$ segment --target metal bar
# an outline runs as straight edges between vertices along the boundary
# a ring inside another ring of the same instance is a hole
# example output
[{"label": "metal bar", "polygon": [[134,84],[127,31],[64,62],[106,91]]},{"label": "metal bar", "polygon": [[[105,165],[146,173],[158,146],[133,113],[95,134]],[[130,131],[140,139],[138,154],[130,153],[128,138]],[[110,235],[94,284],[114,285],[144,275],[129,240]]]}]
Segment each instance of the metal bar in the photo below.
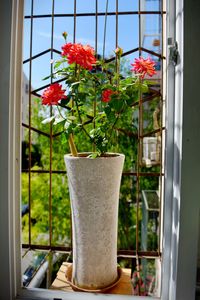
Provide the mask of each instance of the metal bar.
[{"label": "metal bar", "polygon": [[[137,176],[138,174],[139,178],[141,176],[146,176],[155,177],[153,176],[159,177],[160,175],[160,173],[152,172],[124,172],[123,171],[122,176]],[[162,173],[162,176],[164,176],[164,173]]]},{"label": "metal bar", "polygon": [[[98,59],[97,55],[98,49],[98,0],[96,0],[95,3],[95,51],[97,59]],[[95,95],[94,102],[93,103],[93,114],[94,118],[93,126],[94,130],[96,126],[96,121],[95,121],[97,109],[97,100]],[[95,144],[93,143],[92,147],[92,151],[95,152],[96,150]],[[95,94],[96,95],[96,84],[95,86]]]},{"label": "metal bar", "polygon": [[[31,207],[32,209],[31,200],[31,171],[30,173],[31,167],[31,100],[32,78],[32,63],[30,60],[29,71],[29,107],[28,120],[29,124],[28,128],[29,132],[28,138],[29,142],[29,154],[28,171],[29,169],[28,176],[29,183],[28,192],[28,197],[29,211],[28,215],[29,221],[29,234],[28,232],[29,238],[29,244],[31,244]],[[32,19],[33,13],[33,0],[31,0],[31,15],[30,34],[30,58],[32,55],[32,49],[33,31],[33,17]]]},{"label": "metal bar", "polygon": [[116,44],[115,42],[116,49],[118,46],[118,12],[119,14],[118,9],[118,0],[116,0]]},{"label": "metal bar", "polygon": [[[52,149],[53,143],[52,130],[52,123],[50,123],[50,154],[49,177],[49,241],[51,247],[52,241]],[[54,9],[55,3],[54,5],[54,0],[52,0],[52,13],[51,32],[51,62],[53,59],[53,45],[54,39],[53,41],[54,35]],[[51,64],[51,75],[53,74],[53,64]],[[50,112],[50,116],[52,116],[52,107],[51,105]],[[53,83],[53,80],[51,76],[51,84]]]},{"label": "metal bar", "polygon": [[157,57],[164,59],[165,59],[167,58],[162,55],[164,54],[159,54],[155,52],[145,48],[141,47],[141,51],[145,52]]},{"label": "metal bar", "polygon": [[[72,249],[68,246],[62,246],[44,245],[30,244],[32,245],[26,244],[22,244],[22,248],[27,249],[29,250],[27,251],[34,250],[47,250],[56,251],[63,251],[70,254]],[[117,256],[121,258],[135,258],[136,256],[137,255],[135,250],[123,250],[123,249],[117,251]],[[161,257],[160,253],[155,251],[138,251],[138,257],[156,258]]]},{"label": "metal bar", "polygon": [[[122,58],[123,57],[138,51],[139,49],[139,51],[143,51],[153,55],[157,57],[162,59],[166,59],[166,57],[162,57],[162,55],[155,52],[142,47],[139,47],[135,48],[131,50],[127,51],[122,54]],[[115,56],[114,56],[110,58],[105,60],[106,63],[110,62],[115,60]]]},{"label": "metal bar", "polygon": [[147,133],[142,135],[143,136],[138,137],[141,139],[144,137],[147,137],[155,134],[163,131],[164,129],[165,131],[165,127],[160,127],[160,128]]},{"label": "metal bar", "polygon": [[75,43],[76,39],[76,18],[77,14],[76,11],[77,5],[76,0],[74,0],[74,14],[71,16],[74,17],[74,24],[73,39],[73,43]]},{"label": "metal bar", "polygon": [[[48,85],[50,84],[47,84],[39,88],[32,91],[32,94],[37,93],[37,92],[42,90],[50,86]],[[65,81],[66,77],[63,78],[58,80],[53,83],[59,83]]]},{"label": "metal bar", "polygon": [[[154,100],[155,98],[161,95],[160,92],[159,90],[159,92],[155,92],[153,95],[146,97],[142,99],[141,98],[142,103],[143,103]],[[133,107],[139,105],[139,101],[135,102],[132,106]]]},{"label": "metal bar", "polygon": [[[140,15],[138,14],[144,15],[149,14],[153,15],[157,15],[166,14],[166,11],[163,12],[159,11],[139,11],[141,12],[135,11],[121,11],[117,13],[120,15]],[[77,17],[81,17],[86,16],[84,17],[90,16],[94,16],[97,14],[95,13],[78,13],[74,14],[72,13],[70,14],[54,14],[54,16],[55,18],[60,17],[72,17],[76,16]],[[43,15],[33,15],[33,18],[51,18],[51,14],[45,14]],[[105,16],[106,13],[102,12],[98,12],[98,16]],[[113,16],[111,15],[116,15],[116,12],[108,12],[108,15]],[[31,18],[31,16],[26,14],[25,19],[27,19]]]},{"label": "metal bar", "polygon": [[[156,97],[154,96],[159,96],[161,95],[160,92],[152,90],[154,89],[150,88],[149,89],[150,91],[154,91],[154,94],[150,96],[146,97],[143,100],[142,98],[143,103],[154,98]],[[40,95],[36,93],[48,87],[50,85],[48,84],[46,85],[45,85],[39,88],[32,91],[31,94],[34,94],[40,97]],[[68,78],[65,77],[64,78],[54,81],[55,83],[59,83],[64,81]],[[111,61],[115,60],[115,57],[110,58],[112,59],[105,60],[106,64],[107,63]],[[136,48],[136,49],[133,50],[135,51],[128,51],[132,53],[138,51],[139,49],[140,48]],[[139,102],[135,102],[133,105],[134,107],[134,105],[138,105]]]},{"label": "metal bar", "polygon": [[47,50],[41,52],[36,55],[32,56],[29,58],[23,61],[23,65],[24,64],[31,61],[32,60],[33,60],[51,51],[51,49],[47,49]]},{"label": "metal bar", "polygon": [[30,61],[31,60],[35,59],[51,51],[51,50],[56,53],[58,54],[62,54],[60,53],[62,52],[56,49],[50,49],[50,48],[46,50],[38,53],[38,54],[31,57],[23,61],[23,65],[24,64]]},{"label": "metal bar", "polygon": [[45,136],[49,138],[51,136],[49,134],[42,131],[33,127],[28,125],[24,123],[22,123],[22,126],[26,128],[31,130],[32,131],[37,132],[37,133]]},{"label": "metal bar", "polygon": [[[133,49],[123,53],[122,56],[125,56],[138,51],[139,48],[135,48]],[[115,56],[112,57],[108,59],[105,59],[105,63],[108,63],[115,60]]]},{"label": "metal bar", "polygon": [[63,246],[44,245],[30,244],[31,245],[27,244],[22,244],[22,248],[29,248],[31,250],[45,250],[60,251],[71,252],[71,247],[65,246],[67,247]]},{"label": "metal bar", "polygon": [[105,17],[104,24],[104,28],[103,43],[103,61],[105,58],[105,52],[106,38],[107,23],[108,9],[108,0],[106,0],[106,4],[105,15],[104,13]]},{"label": "metal bar", "polygon": [[[160,187],[159,196],[160,200],[159,207],[159,219],[158,238],[158,252],[161,253],[161,232],[162,214],[163,204],[162,197],[163,187],[163,183],[162,176],[160,176]],[[159,159],[161,163],[165,163],[163,161],[163,130],[160,129],[160,133],[159,131],[160,137],[160,159]],[[161,38],[162,38],[161,49],[162,57],[163,55],[164,48],[163,45],[163,38],[164,34],[163,29],[163,13],[161,16],[161,24],[160,24],[162,32]],[[161,127],[163,124],[163,97],[161,97],[160,117]],[[162,72],[161,91],[162,96],[163,94],[163,59],[162,61],[161,68]],[[163,0],[161,0],[160,5],[160,10],[163,11]],[[162,166],[161,164],[160,173],[162,173]]]},{"label": "metal bar", "polygon": [[[37,173],[42,174],[49,173],[49,170],[42,170],[44,169],[39,170],[41,169],[35,170],[34,169],[29,171],[32,173]],[[52,170],[52,173],[57,174],[66,174],[66,171],[62,170]],[[22,169],[23,174],[24,173],[27,173],[28,171],[28,169]]]},{"label": "metal bar", "polygon": [[[140,178],[139,174],[140,170],[140,140],[139,138],[141,134],[141,100],[142,96],[140,91],[138,95],[139,97],[139,112],[138,121],[139,119],[138,128],[138,142],[139,140],[137,147],[137,155],[136,174],[136,179],[137,177],[136,186],[136,256],[138,255],[139,247],[139,203],[140,197],[139,193],[140,185]],[[141,54],[141,17],[140,13],[141,5],[141,1],[139,0],[139,16],[138,14],[139,20],[139,57]]]},{"label": "metal bar", "polygon": [[[74,0],[74,16],[73,14],[74,22],[73,37],[73,43],[77,42],[76,41],[76,23],[77,7],[77,2],[78,1]],[[70,246],[72,250],[73,248],[73,231],[72,218],[72,214],[71,205],[70,207]],[[74,106],[74,100],[72,100],[72,106]],[[73,111],[72,114],[73,116]]]},{"label": "metal bar", "polygon": [[[126,171],[122,173],[122,176],[137,176],[138,173],[140,177],[141,176],[150,176],[152,177],[157,176],[155,177],[159,176],[160,176],[160,172],[142,172],[136,173],[138,172],[133,172]],[[49,173],[49,170],[42,170],[44,169],[38,170],[40,169],[36,170],[32,169],[33,170],[30,170],[31,173],[41,173],[41,174],[45,173]],[[57,174],[66,174],[66,171],[64,170],[52,170],[52,173]],[[22,169],[23,174],[24,173],[28,173],[29,171],[28,169]],[[161,173],[162,176],[164,176],[164,173]]]},{"label": "metal bar", "polygon": [[96,0],[95,3],[95,53],[97,53],[98,49],[98,0]]}]

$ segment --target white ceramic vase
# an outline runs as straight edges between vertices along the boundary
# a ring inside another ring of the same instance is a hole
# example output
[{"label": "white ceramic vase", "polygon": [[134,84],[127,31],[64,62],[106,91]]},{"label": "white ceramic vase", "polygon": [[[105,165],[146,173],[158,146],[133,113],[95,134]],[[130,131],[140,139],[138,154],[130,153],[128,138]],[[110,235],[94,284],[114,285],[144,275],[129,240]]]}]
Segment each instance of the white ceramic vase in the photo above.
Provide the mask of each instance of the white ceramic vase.
[{"label": "white ceramic vase", "polygon": [[117,154],[93,159],[86,157],[82,153],[82,157],[73,157],[69,155],[64,156],[67,172],[72,212],[73,240],[73,265],[72,280],[75,285],[82,288],[91,290],[102,289],[110,285],[116,281],[118,276],[117,269],[117,242],[118,220],[118,210],[119,194],[121,178],[123,168],[124,158],[124,154]]}]

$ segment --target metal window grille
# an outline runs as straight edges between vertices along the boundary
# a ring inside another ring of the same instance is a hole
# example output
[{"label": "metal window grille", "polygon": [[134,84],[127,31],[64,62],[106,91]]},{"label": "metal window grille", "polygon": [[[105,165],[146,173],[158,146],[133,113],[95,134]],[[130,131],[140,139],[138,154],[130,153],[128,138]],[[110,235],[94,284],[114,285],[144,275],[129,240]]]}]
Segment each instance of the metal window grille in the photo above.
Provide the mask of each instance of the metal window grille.
[{"label": "metal window grille", "polygon": [[[114,54],[108,50],[112,47],[113,51],[118,45],[124,49],[123,58],[126,65],[126,59],[133,61],[134,57],[143,56],[151,56],[156,62],[157,76],[151,80],[155,82],[147,96],[141,95],[139,101],[134,104],[134,118],[128,129],[118,128],[118,150],[123,150],[121,144],[126,142],[126,147],[131,154],[124,168],[119,211],[119,246],[118,253],[119,261],[128,261],[132,266],[132,274],[135,269],[139,272],[140,264],[146,270],[146,259],[162,258],[162,203],[164,171],[163,166],[164,158],[163,154],[164,136],[164,80],[163,76],[165,61],[164,27],[166,14],[163,0],[138,0],[130,1],[114,0],[110,1],[92,0],[87,1],[73,0],[25,0],[24,31],[24,88],[22,102],[22,246],[26,256],[27,251],[32,250],[63,251],[69,254],[72,249],[71,234],[68,230],[68,238],[63,240],[63,232],[59,232],[58,227],[62,229],[71,227],[68,193],[64,191],[67,187],[63,158],[63,154],[69,151],[66,146],[62,146],[59,141],[59,132],[54,132],[52,126],[42,125],[40,121],[44,114],[52,115],[52,107],[49,111],[42,109],[40,98],[42,92],[53,80],[42,81],[38,79],[44,77],[53,71],[53,63],[49,69],[49,62],[57,58],[61,52],[60,47],[62,43],[60,39],[63,31],[68,31],[68,41],[92,43],[97,53],[105,57],[107,62],[115,60]],[[156,201],[157,205],[152,218],[146,218],[153,200],[149,198],[152,193],[158,195]],[[66,204],[66,210],[62,215],[59,209],[60,204]],[[149,235],[152,239],[152,234],[155,240],[147,242]],[[86,32],[81,36],[83,26]],[[66,219],[61,220],[64,214]]]}]

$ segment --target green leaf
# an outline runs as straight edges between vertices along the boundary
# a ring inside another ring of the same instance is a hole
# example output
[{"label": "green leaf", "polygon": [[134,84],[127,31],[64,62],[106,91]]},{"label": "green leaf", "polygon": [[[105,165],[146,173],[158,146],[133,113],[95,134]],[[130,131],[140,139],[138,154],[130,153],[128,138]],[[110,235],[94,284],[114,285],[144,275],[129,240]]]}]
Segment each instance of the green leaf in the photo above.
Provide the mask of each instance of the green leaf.
[{"label": "green leaf", "polygon": [[100,153],[98,152],[94,152],[96,153],[91,153],[89,156],[88,154],[88,158],[94,159],[100,156]]},{"label": "green leaf", "polygon": [[107,116],[111,113],[111,107],[107,105],[104,110]]},{"label": "green leaf", "polygon": [[56,69],[60,67],[60,65],[66,62],[66,59],[64,58],[62,59],[61,59],[55,62],[54,67],[54,69]]},{"label": "green leaf", "polygon": [[149,88],[148,90],[148,85],[143,83],[141,86],[141,91],[144,93],[148,92]]},{"label": "green leaf", "polygon": [[64,129],[67,130],[71,124],[70,122],[66,121],[64,125]]},{"label": "green leaf", "polygon": [[51,75],[47,76],[43,78],[42,79],[42,80],[46,80],[53,77],[54,76]]},{"label": "green leaf", "polygon": [[47,124],[52,122],[55,118],[55,116],[50,116],[52,117],[49,117],[45,119],[41,122],[43,124]]},{"label": "green leaf", "polygon": [[76,117],[74,116],[68,116],[67,119],[71,121],[77,120],[76,119]]},{"label": "green leaf", "polygon": [[60,102],[61,105],[65,105],[69,103],[70,99],[70,97],[67,97],[67,99],[62,99]]},{"label": "green leaf", "polygon": [[114,98],[107,104],[117,112],[120,112],[122,109],[124,105],[124,100],[121,98],[115,97],[117,98],[112,97]]},{"label": "green leaf", "polygon": [[53,124],[54,125],[56,125],[66,120],[64,119],[66,118],[64,118],[60,116],[56,117],[55,116],[55,120]]}]

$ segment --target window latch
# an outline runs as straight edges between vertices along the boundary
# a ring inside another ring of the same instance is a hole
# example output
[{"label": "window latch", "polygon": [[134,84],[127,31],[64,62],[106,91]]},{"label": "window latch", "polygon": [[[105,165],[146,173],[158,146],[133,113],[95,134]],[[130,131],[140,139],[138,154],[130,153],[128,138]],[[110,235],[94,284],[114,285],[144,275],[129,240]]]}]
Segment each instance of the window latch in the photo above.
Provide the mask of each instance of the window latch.
[{"label": "window latch", "polygon": [[179,62],[179,58],[178,43],[175,41],[174,43],[172,38],[168,38],[169,54],[169,63],[174,65],[175,67]]}]

